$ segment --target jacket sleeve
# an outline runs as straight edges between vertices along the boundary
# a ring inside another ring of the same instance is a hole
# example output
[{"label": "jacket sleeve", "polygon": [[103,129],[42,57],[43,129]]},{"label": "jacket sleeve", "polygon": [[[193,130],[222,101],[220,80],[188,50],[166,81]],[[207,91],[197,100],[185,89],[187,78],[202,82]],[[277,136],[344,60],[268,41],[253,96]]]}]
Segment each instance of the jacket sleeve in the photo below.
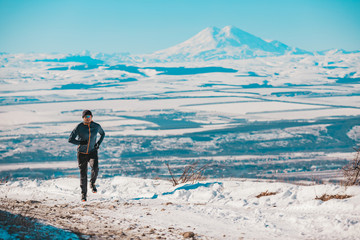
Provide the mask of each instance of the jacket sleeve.
[{"label": "jacket sleeve", "polygon": [[99,146],[101,144],[105,136],[105,133],[101,126],[99,124],[99,131],[98,131],[101,136],[98,142],[97,142]]},{"label": "jacket sleeve", "polygon": [[68,142],[76,145],[80,145],[80,141],[78,140],[76,140],[77,134],[78,136],[78,131],[77,126],[71,133],[69,137]]}]

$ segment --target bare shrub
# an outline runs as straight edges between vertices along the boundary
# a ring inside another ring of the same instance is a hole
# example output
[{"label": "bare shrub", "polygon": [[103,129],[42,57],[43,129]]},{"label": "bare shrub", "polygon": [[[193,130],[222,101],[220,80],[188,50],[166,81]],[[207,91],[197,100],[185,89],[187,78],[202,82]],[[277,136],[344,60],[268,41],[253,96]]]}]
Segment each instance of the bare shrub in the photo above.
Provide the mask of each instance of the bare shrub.
[{"label": "bare shrub", "polygon": [[181,183],[192,182],[200,181],[205,179],[204,174],[205,170],[211,166],[211,164],[206,164],[200,167],[198,165],[198,160],[196,163],[190,164],[184,168],[182,175],[177,179],[175,178],[173,173],[168,163],[166,163],[167,167],[168,167],[169,173],[171,177],[171,181],[173,184],[173,186],[175,186]]},{"label": "bare shrub", "polygon": [[343,174],[345,178],[345,186],[358,185],[360,185],[360,148],[356,149],[357,148],[354,148],[357,153],[356,154],[354,158],[349,164],[345,165],[342,169]]},{"label": "bare shrub", "polygon": [[7,177],[0,178],[0,184],[4,184],[8,182],[9,178],[9,176],[5,176]]},{"label": "bare shrub", "polygon": [[261,193],[256,196],[256,198],[258,198],[266,196],[276,195],[278,193],[276,192],[269,192],[267,189],[266,191]]},{"label": "bare shrub", "polygon": [[337,194],[333,195],[323,194],[323,195],[319,197],[318,196],[314,199],[318,200],[327,201],[333,199],[344,199],[352,197],[351,195],[343,195]]}]

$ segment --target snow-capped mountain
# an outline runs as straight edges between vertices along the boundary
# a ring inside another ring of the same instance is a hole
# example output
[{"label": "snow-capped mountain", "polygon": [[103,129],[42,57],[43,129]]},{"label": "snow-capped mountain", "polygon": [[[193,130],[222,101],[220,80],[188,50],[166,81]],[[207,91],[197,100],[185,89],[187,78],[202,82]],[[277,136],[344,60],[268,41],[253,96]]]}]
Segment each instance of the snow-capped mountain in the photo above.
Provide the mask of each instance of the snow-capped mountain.
[{"label": "snow-capped mountain", "polygon": [[293,48],[285,44],[278,41],[266,41],[262,39],[233,26],[227,26],[221,29],[214,27],[209,27],[203,30],[193,37],[179,44],[169,48],[155,52],[155,53],[148,55],[149,58],[161,61],[179,61],[202,60],[206,61],[216,59],[216,60],[225,59],[237,59],[272,56],[277,56],[290,53],[295,54],[302,54],[311,53],[297,48]]}]

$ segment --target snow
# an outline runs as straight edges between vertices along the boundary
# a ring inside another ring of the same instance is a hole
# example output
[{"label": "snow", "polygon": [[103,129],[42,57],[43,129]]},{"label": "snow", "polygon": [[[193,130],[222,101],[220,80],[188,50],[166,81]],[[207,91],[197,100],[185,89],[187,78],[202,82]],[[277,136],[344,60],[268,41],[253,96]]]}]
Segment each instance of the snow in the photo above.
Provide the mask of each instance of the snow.
[{"label": "snow", "polygon": [[62,161],[58,162],[46,162],[27,164],[29,163],[17,163],[2,165],[0,165],[0,171],[12,170],[19,169],[27,169],[25,168],[32,169],[46,169],[53,168],[58,169],[75,168],[77,167],[77,163],[73,161]]},{"label": "snow", "polygon": [[[360,191],[359,187],[351,187],[345,188],[338,185],[326,184],[318,185],[310,182],[298,184],[260,180],[238,179],[210,179],[202,182],[186,183],[173,187],[170,181],[122,177],[98,179],[98,194],[89,193],[87,204],[94,206],[101,204],[103,209],[100,214],[100,209],[94,208],[95,213],[93,217],[110,218],[115,222],[126,217],[129,222],[136,221],[141,229],[145,229],[148,225],[165,228],[172,227],[181,231],[192,231],[199,235],[201,239],[308,239],[356,239],[360,233]],[[68,209],[76,209],[80,203],[80,194],[79,179],[73,178],[59,178],[50,180],[27,180],[13,181],[0,185],[0,191],[2,198],[15,199],[19,201],[38,201],[45,205],[68,204]],[[325,202],[314,199],[324,194],[331,194],[352,195],[346,199],[333,199]],[[268,191],[277,193],[274,195],[257,198],[258,194]],[[106,211],[106,206],[112,206],[115,202],[119,207],[111,211]],[[92,215],[83,216],[78,212],[79,217],[84,221]],[[123,206],[141,204],[136,207],[127,207]]]},{"label": "snow", "polygon": [[357,141],[360,141],[360,126],[358,125],[356,126],[354,126],[347,134],[348,137]]},{"label": "snow", "polygon": [[[180,239],[183,231],[194,231],[200,239],[357,239],[360,232],[359,188],[328,184],[318,185],[301,180],[317,179],[326,182],[342,180],[340,168],[354,158],[352,148],[359,143],[359,93],[360,53],[348,53],[336,50],[312,55],[288,55],[274,56],[265,50],[270,45],[277,51],[297,51],[277,41],[265,42],[234,27],[226,27],[222,29],[211,28],[204,30],[195,37],[168,50],[157,52],[165,58],[154,63],[145,56],[135,58],[126,54],[90,54],[69,56],[65,54],[4,54],[0,56],[0,180],[10,177],[9,182],[0,184],[1,210],[23,215],[29,210],[48,225],[90,235],[92,229],[108,236],[124,230],[129,237],[145,233],[145,238],[154,239],[153,232],[167,239]],[[80,203],[80,193],[75,147],[66,142],[70,132],[81,120],[81,111],[91,109],[94,114],[94,120],[102,125],[107,134],[100,149],[100,170],[97,195],[90,193],[88,203]],[[200,182],[188,183],[173,187],[169,181],[161,180],[169,176],[164,162],[179,169],[196,161],[216,164],[206,173],[210,180]],[[263,58],[235,59],[250,48],[243,42],[246,36],[258,43],[257,50],[250,52],[251,57],[262,54]],[[314,199],[324,194],[347,194],[353,197],[340,200],[333,199],[326,202]],[[9,238],[8,230],[0,227],[0,238]],[[267,191],[277,194],[256,199],[259,194]],[[186,51],[194,58],[206,61],[188,62]],[[89,226],[95,220],[98,224],[95,230]],[[168,58],[185,62],[168,62]],[[208,67],[217,68],[216,72],[209,71]],[[274,177],[277,181],[261,180]],[[227,56],[230,60],[215,60]],[[117,66],[122,70],[109,70]],[[284,183],[282,179],[289,179],[290,183]]]},{"label": "snow", "polygon": [[[22,176],[27,168],[38,173],[46,170],[40,163],[47,162],[61,173],[71,176],[77,167],[64,168],[59,161],[74,161],[75,148],[66,142],[71,130],[79,123],[82,110],[89,108],[94,112],[94,120],[102,125],[107,134],[101,149],[102,159],[108,171],[116,171],[122,165],[113,166],[114,161],[123,163],[122,172],[133,169],[139,154],[145,159],[152,159],[158,175],[166,174],[164,162],[179,159],[185,164],[191,160],[211,161],[218,158],[227,163],[237,165],[237,159],[244,155],[253,156],[246,162],[260,166],[270,156],[282,163],[280,171],[295,172],[297,176],[329,176],[352,158],[347,155],[358,142],[359,90],[359,83],[338,83],[337,79],[346,76],[358,76],[360,53],[325,55],[289,55],[241,60],[229,60],[205,62],[161,63],[129,63],[121,70],[106,70],[112,66],[125,63],[119,62],[116,55],[102,55],[72,56],[61,54],[5,54],[0,57],[1,67],[0,129],[1,174],[11,175],[20,172]],[[52,68],[67,67],[88,62],[98,62],[96,56],[101,57],[105,64],[89,70],[48,70]],[[229,28],[215,30],[223,40],[235,37],[238,30]],[[187,69],[186,75],[170,75],[155,69],[170,69],[174,72]],[[198,75],[195,70],[205,70],[209,67],[218,67],[220,72],[207,72]],[[262,167],[250,173],[252,177],[265,176]],[[135,175],[149,177],[147,171],[137,169]],[[231,171],[237,177],[242,177],[242,171]],[[280,161],[281,156],[289,156],[286,161]],[[313,172],[311,166],[316,166],[320,171]],[[326,165],[321,163],[325,159],[331,159]],[[333,70],[324,66],[339,66]],[[329,157],[335,153],[339,154],[338,158]],[[58,59],[47,62],[43,59]],[[315,153],[310,158],[307,152]],[[220,70],[230,68],[230,72]],[[269,169],[273,173],[279,169]],[[340,143],[348,140],[347,145]],[[135,80],[126,82],[130,78]]]},{"label": "snow", "polygon": [[145,56],[145,58],[154,59],[154,61],[186,61],[203,60],[205,61],[217,59],[237,59],[274,56],[282,55],[294,52],[310,53],[300,49],[294,49],[278,41],[273,41],[269,42],[244,31],[233,26],[225,26],[224,28],[220,29],[216,27],[209,27],[201,31],[193,37],[179,44],[167,49],[161,50],[149,55]]}]

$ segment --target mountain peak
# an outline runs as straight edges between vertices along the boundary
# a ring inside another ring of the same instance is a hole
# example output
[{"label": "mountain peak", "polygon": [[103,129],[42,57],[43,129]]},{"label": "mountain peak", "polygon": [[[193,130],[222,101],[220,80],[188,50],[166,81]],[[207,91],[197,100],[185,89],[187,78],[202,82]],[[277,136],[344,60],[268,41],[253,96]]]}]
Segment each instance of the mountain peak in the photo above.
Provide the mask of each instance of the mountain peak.
[{"label": "mountain peak", "polygon": [[216,27],[212,26],[213,27],[208,27],[201,31],[200,32],[200,33],[203,32],[216,33],[220,31],[220,29]]},{"label": "mountain peak", "polygon": [[204,42],[215,41],[215,36],[217,36],[221,30],[219,28],[215,27],[208,27],[201,31],[193,37],[183,43],[188,42]]},{"label": "mountain peak", "polygon": [[204,61],[215,59],[238,59],[259,57],[272,56],[278,56],[294,50],[290,47],[278,41],[266,41],[234,26],[229,25],[222,28],[222,29],[215,27],[207,27],[191,38],[179,44],[169,48],[155,52],[153,56],[158,59],[167,59],[171,61],[206,60]]},{"label": "mountain peak", "polygon": [[241,33],[246,33],[246,32],[234,26],[230,25],[224,27],[220,30],[224,33],[228,35],[235,34],[235,35]]}]

